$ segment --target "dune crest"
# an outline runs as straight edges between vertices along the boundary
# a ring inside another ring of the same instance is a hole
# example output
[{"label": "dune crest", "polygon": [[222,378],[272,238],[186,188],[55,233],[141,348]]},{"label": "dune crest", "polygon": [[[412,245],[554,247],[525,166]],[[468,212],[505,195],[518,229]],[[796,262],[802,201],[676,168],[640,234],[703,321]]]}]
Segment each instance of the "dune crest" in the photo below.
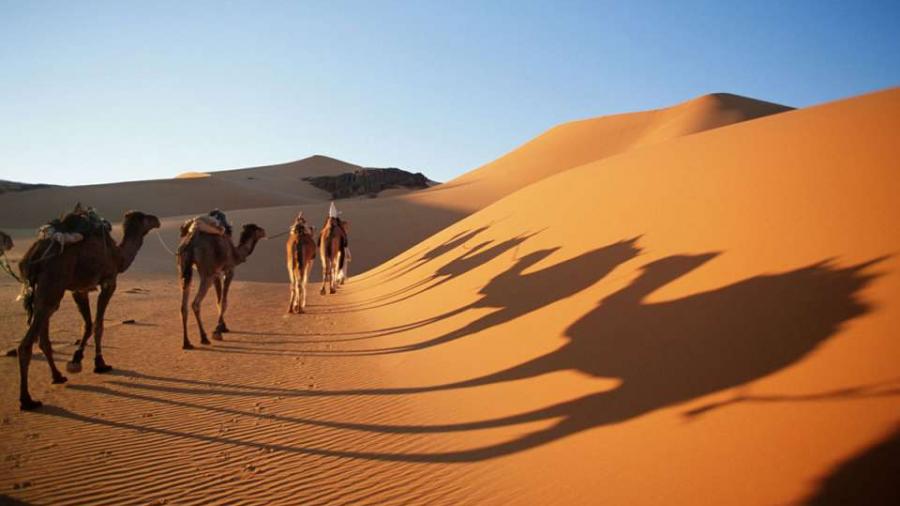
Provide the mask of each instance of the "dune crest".
[{"label": "dune crest", "polygon": [[197,172],[190,171],[181,173],[176,176],[175,179],[182,179],[203,178],[210,177],[210,174],[205,172]]}]

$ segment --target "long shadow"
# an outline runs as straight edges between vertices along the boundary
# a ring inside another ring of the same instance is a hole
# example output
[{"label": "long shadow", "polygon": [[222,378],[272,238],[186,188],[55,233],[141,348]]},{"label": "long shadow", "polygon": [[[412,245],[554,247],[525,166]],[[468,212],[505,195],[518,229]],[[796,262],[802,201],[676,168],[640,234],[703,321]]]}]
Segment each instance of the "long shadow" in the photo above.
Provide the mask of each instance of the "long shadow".
[{"label": "long shadow", "polygon": [[402,265],[409,263],[411,264],[391,276],[400,277],[463,245],[467,242],[488,229],[489,225],[472,230],[460,232],[442,243],[425,252],[417,258],[413,254],[408,258],[399,261],[391,269],[379,274],[383,276],[400,269]]},{"label": "long shadow", "polygon": [[882,440],[871,447],[852,457],[838,466],[820,482],[818,490],[804,503],[813,506],[822,506],[860,504],[875,506],[884,505],[894,506],[900,503],[900,448],[900,424]]},{"label": "long shadow", "polygon": [[[440,286],[465,273],[469,272],[477,267],[486,263],[519,246],[528,239],[540,233],[539,232],[518,236],[487,248],[490,242],[485,242],[477,245],[453,260],[438,269],[435,273],[420,280],[413,284],[372,301],[360,304],[353,310],[374,309],[389,306],[412,298]],[[388,301],[379,303],[379,301]]]},{"label": "long shadow", "polygon": [[553,352],[507,370],[471,380],[417,390],[424,391],[478,386],[530,378],[560,370],[576,370],[597,377],[615,377],[622,380],[618,388],[521,414],[479,422],[478,428],[496,427],[532,421],[562,418],[553,426],[504,443],[457,453],[457,457],[477,459],[509,454],[553,441],[591,428],[626,421],[658,409],[738,386],[768,375],[798,361],[838,331],[842,324],[867,312],[870,308],[857,295],[876,275],[862,272],[883,259],[839,269],[826,261],[783,274],[759,276],[718,289],[660,303],[644,303],[645,297],[717,256],[713,254],[673,256],[648,264],[630,285],[604,299],[596,309],[573,324],[567,331],[570,342]]},{"label": "long shadow", "polygon": [[[841,269],[826,261],[781,274],[759,276],[713,290],[659,303],[644,302],[651,293],[692,271],[717,255],[711,255],[671,256],[647,265],[630,285],[605,298],[598,307],[568,328],[569,342],[557,350],[516,367],[463,382],[427,387],[308,393],[304,395],[394,395],[479,386],[530,378],[560,370],[577,370],[596,377],[618,377],[622,382],[617,388],[524,413],[470,423],[406,428],[409,432],[471,430],[560,418],[552,426],[502,443],[464,451],[432,454],[432,461],[464,461],[483,460],[532,448],[588,429],[629,420],[660,409],[761,379],[803,358],[836,333],[844,323],[871,310],[859,297],[859,292],[877,276],[864,272],[881,259]],[[401,427],[370,426],[372,430],[397,432]],[[836,392],[836,399],[845,396],[847,392]],[[401,454],[389,458],[404,459]]]},{"label": "long shadow", "polygon": [[521,235],[489,247],[490,241],[483,242],[473,247],[447,264],[438,269],[435,273],[405,287],[369,300],[359,302],[353,305],[344,306],[326,313],[333,313],[352,312],[367,309],[373,309],[383,307],[404,301],[441,285],[460,275],[468,272],[519,246],[528,239],[540,233],[541,231],[533,233]]},{"label": "long shadow", "polygon": [[788,403],[805,402],[818,402],[828,400],[845,400],[896,396],[900,395],[900,377],[892,380],[837,389],[829,391],[807,394],[767,394],[759,395],[740,393],[728,400],[716,401],[684,411],[683,416],[688,419],[694,419],[720,409],[737,404],[745,403],[750,404]]},{"label": "long shadow", "polygon": [[[872,308],[860,299],[860,293],[878,274],[866,273],[879,259],[840,269],[828,260],[785,273],[757,276],[727,286],[663,302],[646,303],[647,296],[716,257],[711,254],[671,256],[645,265],[636,279],[627,286],[603,299],[599,306],[570,326],[565,333],[571,340],[558,349],[521,365],[471,380],[428,387],[331,391],[310,391],[232,386],[241,390],[196,389],[122,383],[126,387],[194,394],[255,395],[285,392],[300,396],[345,395],[394,395],[473,387],[531,378],[561,370],[576,370],[596,377],[615,377],[621,380],[619,387],[520,414],[466,423],[424,426],[384,425],[315,421],[317,425],[377,432],[402,433],[445,432],[499,427],[535,421],[557,419],[550,427],[499,443],[468,450],[425,454],[349,452],[304,448],[288,450],[347,457],[418,462],[456,462],[485,460],[533,448],[593,428],[624,422],[660,409],[752,382],[796,363],[834,335],[847,322],[868,312]],[[885,391],[862,387],[819,395],[836,400],[877,395],[896,395],[896,389]],[[725,407],[730,403],[701,408],[691,415]],[[536,256],[525,257],[525,266],[534,264]],[[630,241],[631,252],[629,258],[638,252]],[[497,292],[486,288],[485,295]]]},{"label": "long shadow", "polygon": [[346,351],[336,351],[329,354],[378,355],[419,350],[447,343],[509,321],[573,295],[593,285],[621,264],[638,256],[637,237],[600,248],[532,273],[523,274],[525,270],[553,254],[558,248],[539,250],[522,257],[511,267],[488,282],[479,292],[482,297],[476,301],[429,320],[426,324],[434,323],[471,309],[486,308],[500,308],[456,330],[416,344],[383,348]]}]

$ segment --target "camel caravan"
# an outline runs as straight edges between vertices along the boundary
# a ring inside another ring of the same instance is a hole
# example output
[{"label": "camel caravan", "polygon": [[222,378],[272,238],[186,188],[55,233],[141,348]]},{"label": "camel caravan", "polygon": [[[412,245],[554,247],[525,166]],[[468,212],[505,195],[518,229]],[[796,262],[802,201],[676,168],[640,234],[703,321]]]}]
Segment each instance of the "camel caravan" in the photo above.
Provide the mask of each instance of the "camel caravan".
[{"label": "camel caravan", "polygon": [[[36,239],[19,262],[20,276],[16,276],[6,260],[5,253],[13,248],[13,241],[7,234],[0,232],[0,262],[7,267],[8,273],[22,282],[21,300],[25,309],[27,330],[18,347],[7,354],[18,358],[20,377],[20,409],[32,411],[43,404],[31,397],[28,388],[28,372],[35,340],[46,357],[53,384],[62,384],[68,380],[54,363],[48,323],[68,290],[83,320],[83,332],[77,348],[66,368],[69,373],[80,373],[85,348],[91,337],[95,338],[94,372],[100,374],[111,371],[102,354],[104,315],[116,288],[117,276],[130,267],[149,232],[162,226],[158,217],[137,211],[126,212],[122,222],[123,236],[118,244],[111,238],[112,225],[94,210],[78,203],[72,211],[40,228]],[[215,288],[218,311],[218,322],[211,339],[222,340],[222,334],[229,331],[224,319],[230,286],[237,266],[247,261],[260,240],[267,238],[265,229],[253,224],[243,225],[237,243],[233,243],[232,228],[223,212],[217,209],[208,214],[187,220],[180,228],[180,240],[175,256],[181,291],[182,349],[194,349],[188,337],[188,303],[194,270],[198,275],[198,288],[190,306],[196,320],[202,344],[211,344],[201,320],[201,305],[211,285]],[[318,250],[323,272],[321,294],[334,293],[348,278],[350,255],[348,236],[349,222],[342,220],[333,202],[318,239],[300,211],[287,232],[286,257],[291,289],[288,313],[303,313],[306,306],[307,283]],[[92,322],[88,292],[99,289],[96,312]]]}]

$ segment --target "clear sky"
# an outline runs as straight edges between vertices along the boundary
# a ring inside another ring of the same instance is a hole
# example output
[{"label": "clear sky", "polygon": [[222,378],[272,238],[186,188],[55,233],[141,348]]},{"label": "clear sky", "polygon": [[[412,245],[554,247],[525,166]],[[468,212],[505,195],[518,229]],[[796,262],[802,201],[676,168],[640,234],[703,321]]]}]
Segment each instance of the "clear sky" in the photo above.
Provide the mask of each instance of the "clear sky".
[{"label": "clear sky", "polygon": [[446,180],[486,163],[558,123],[586,117],[666,106],[706,93],[725,91],[795,106],[805,106],[900,85],[900,3],[896,1],[656,1],[365,1],[76,1],[0,0],[0,179],[69,184],[171,177],[184,171],[205,171],[277,163],[323,154],[366,166],[394,166],[426,173],[431,179]]}]

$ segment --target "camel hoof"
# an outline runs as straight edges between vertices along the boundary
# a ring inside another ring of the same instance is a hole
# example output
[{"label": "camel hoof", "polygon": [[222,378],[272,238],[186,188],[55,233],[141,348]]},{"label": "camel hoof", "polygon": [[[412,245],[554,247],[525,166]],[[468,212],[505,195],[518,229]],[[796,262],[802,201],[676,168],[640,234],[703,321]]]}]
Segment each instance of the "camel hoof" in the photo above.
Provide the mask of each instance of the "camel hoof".
[{"label": "camel hoof", "polygon": [[82,370],[82,366],[80,362],[77,362],[71,361],[66,363],[66,368],[67,372],[74,373],[80,373]]},{"label": "camel hoof", "polygon": [[210,345],[212,344],[210,340],[204,337],[204,338],[201,339],[201,344],[204,345]]},{"label": "camel hoof", "polygon": [[99,374],[103,374],[112,371],[113,367],[109,365],[105,364],[101,365],[96,365],[94,368],[93,372]]},{"label": "camel hoof", "polygon": [[219,341],[223,341],[223,337],[221,333],[222,332],[214,332],[212,335],[212,339],[215,340]]},{"label": "camel hoof", "polygon": [[30,411],[38,409],[43,405],[42,402],[31,399],[26,399],[24,400],[20,400],[20,410],[25,411]]},{"label": "camel hoof", "polygon": [[195,349],[194,346],[190,343],[186,343],[188,342],[184,343],[182,349],[185,350],[190,350]]},{"label": "camel hoof", "polygon": [[330,293],[333,294],[334,294],[338,291],[334,288],[332,288],[331,290],[330,288]]},{"label": "camel hoof", "polygon": [[64,384],[67,382],[67,378],[64,376],[60,374],[59,376],[54,376],[52,379],[52,384]]},{"label": "camel hoof", "polygon": [[5,356],[10,357],[17,357],[18,353],[17,352],[17,348],[12,348],[6,352]]}]

